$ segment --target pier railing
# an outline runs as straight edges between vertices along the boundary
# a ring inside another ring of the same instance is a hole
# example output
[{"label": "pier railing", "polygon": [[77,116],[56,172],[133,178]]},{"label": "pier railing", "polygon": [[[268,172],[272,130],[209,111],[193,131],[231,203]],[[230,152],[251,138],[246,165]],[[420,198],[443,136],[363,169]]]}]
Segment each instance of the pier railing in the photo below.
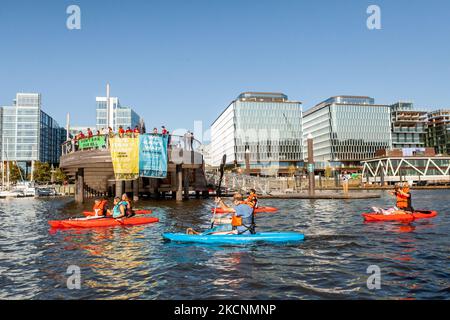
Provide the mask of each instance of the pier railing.
[{"label": "pier railing", "polygon": [[[62,155],[65,155],[76,152],[90,150],[109,150],[109,138],[119,137],[120,138],[118,134],[111,135],[107,134],[108,135],[96,135],[92,137],[87,137],[79,140],[73,139],[69,140],[62,144]],[[176,151],[177,153],[181,151],[190,152],[200,152],[201,146],[202,146],[201,142],[194,138],[178,135],[174,135],[170,134],[169,136],[168,147],[169,151]],[[80,148],[79,143],[80,140],[85,140],[97,137],[104,137],[105,144],[100,144],[90,147],[86,147]],[[134,134],[129,135],[126,134],[122,137],[128,137],[137,138],[138,136]]]}]

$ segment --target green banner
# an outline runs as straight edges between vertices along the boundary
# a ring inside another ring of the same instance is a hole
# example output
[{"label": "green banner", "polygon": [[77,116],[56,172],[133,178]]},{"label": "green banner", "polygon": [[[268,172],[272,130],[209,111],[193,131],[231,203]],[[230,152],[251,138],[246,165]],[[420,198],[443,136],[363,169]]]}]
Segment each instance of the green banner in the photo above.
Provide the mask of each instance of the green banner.
[{"label": "green banner", "polygon": [[106,148],[106,137],[104,136],[94,136],[94,137],[82,139],[78,141],[78,146],[79,150],[88,149],[102,148]]}]

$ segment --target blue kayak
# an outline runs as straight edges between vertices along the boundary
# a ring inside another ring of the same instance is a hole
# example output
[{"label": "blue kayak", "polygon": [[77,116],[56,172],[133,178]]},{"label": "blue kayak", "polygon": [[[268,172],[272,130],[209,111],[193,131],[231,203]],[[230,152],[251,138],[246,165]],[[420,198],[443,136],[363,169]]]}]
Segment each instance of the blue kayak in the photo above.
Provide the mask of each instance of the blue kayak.
[{"label": "blue kayak", "polygon": [[164,239],[176,242],[206,243],[216,244],[214,243],[227,244],[244,244],[258,242],[283,243],[284,242],[296,242],[304,240],[304,234],[292,232],[268,232],[264,233],[233,235],[190,235],[183,233],[163,233],[162,235]]}]

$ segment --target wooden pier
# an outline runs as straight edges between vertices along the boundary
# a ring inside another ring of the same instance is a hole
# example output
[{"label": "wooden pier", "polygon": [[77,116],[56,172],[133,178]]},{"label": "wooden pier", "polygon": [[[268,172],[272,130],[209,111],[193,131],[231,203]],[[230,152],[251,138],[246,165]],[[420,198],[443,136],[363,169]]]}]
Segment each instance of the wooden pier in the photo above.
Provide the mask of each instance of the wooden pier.
[{"label": "wooden pier", "polygon": [[172,144],[169,148],[168,176],[164,179],[141,178],[131,181],[115,180],[112,161],[109,149],[98,149],[74,151],[69,141],[63,145],[63,154],[60,159],[60,167],[69,177],[75,181],[76,188],[75,197],[76,201],[82,203],[87,198],[99,197],[103,196],[108,197],[125,193],[132,194],[134,201],[138,200],[140,196],[154,197],[156,198],[170,196],[178,201],[188,198],[191,192],[195,192],[197,197],[208,197],[208,192],[204,169],[204,159],[195,146],[186,148],[182,142],[182,137],[172,137]]}]

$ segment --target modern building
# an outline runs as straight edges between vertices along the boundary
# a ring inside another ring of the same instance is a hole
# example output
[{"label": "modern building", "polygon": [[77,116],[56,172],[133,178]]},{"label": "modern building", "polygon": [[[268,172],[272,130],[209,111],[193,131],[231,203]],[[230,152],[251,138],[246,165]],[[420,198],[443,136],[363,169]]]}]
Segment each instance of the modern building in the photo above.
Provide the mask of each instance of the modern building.
[{"label": "modern building", "polygon": [[[379,149],[388,149],[392,146],[391,129],[391,110],[389,106],[376,104],[373,98],[365,96],[335,96],[324,101],[304,112],[303,119],[303,135],[305,144],[307,136],[311,133],[314,142],[313,149],[316,168],[323,169],[329,166],[334,167],[359,165],[361,160],[372,158]],[[307,159],[307,151],[305,147],[305,159]]]},{"label": "modern building", "polygon": [[427,118],[427,112],[414,110],[413,102],[398,102],[390,106],[391,110],[392,145],[392,148],[396,149],[409,148],[415,148],[424,147],[425,143]]},{"label": "modern building", "polygon": [[246,168],[246,155],[248,158],[248,163],[252,174],[264,174],[268,172],[282,174],[289,171],[293,167],[303,166],[302,135],[302,103],[297,101],[290,101],[285,94],[279,93],[246,92],[239,95],[219,116],[211,126],[211,164],[216,167],[220,165],[223,155],[227,155],[227,165],[237,167]]},{"label": "modern building", "polygon": [[427,131],[426,138],[427,146],[435,148],[436,153],[450,155],[450,109],[445,110],[439,110],[428,113],[427,126]]},{"label": "modern building", "polygon": [[66,130],[58,125],[56,121],[47,114],[41,110],[41,95],[36,93],[17,93],[16,98],[13,102],[13,106],[5,106],[1,108],[1,156],[2,161],[14,161],[25,170],[25,173],[29,173],[32,166],[33,161],[47,162],[56,165],[59,163],[59,159],[61,155],[61,145],[65,140],[66,134]]},{"label": "modern building", "polygon": [[96,127],[99,131],[100,129],[111,127],[116,133],[121,125],[125,129],[128,127],[133,128],[136,126],[142,126],[143,122],[141,118],[131,107],[123,106],[121,105],[118,97],[110,97],[110,93],[109,84],[107,86],[107,93],[106,97],[96,97]]}]

